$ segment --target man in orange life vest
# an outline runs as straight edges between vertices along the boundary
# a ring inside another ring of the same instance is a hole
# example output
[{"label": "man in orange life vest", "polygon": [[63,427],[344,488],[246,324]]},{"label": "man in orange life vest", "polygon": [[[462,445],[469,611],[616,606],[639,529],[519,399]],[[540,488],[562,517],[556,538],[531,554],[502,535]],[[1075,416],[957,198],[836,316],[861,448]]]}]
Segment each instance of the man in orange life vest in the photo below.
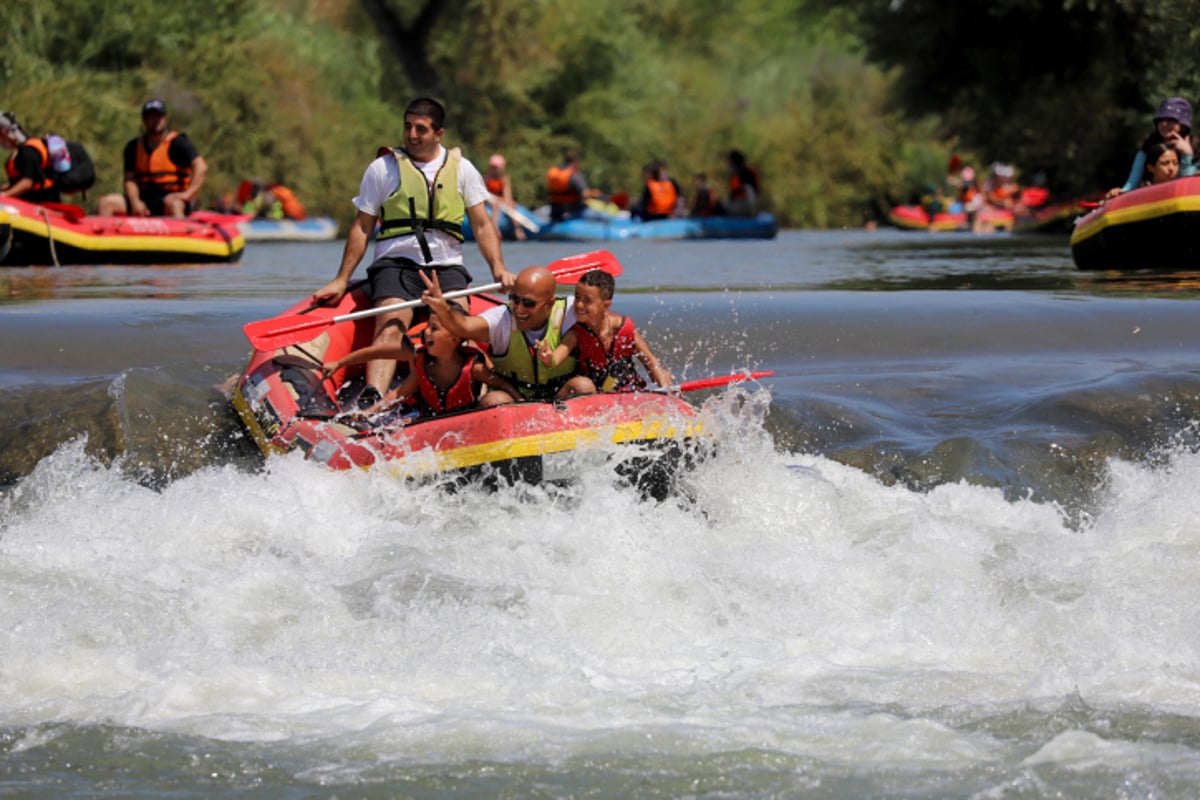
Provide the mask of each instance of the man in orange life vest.
[{"label": "man in orange life vest", "polygon": [[555,222],[580,216],[586,211],[585,199],[600,198],[604,196],[600,190],[589,187],[585,177],[579,168],[580,155],[573,147],[565,149],[562,164],[550,168],[547,173],[547,185],[549,196],[551,221]]},{"label": "man in orange life vest", "polygon": [[15,150],[5,163],[6,182],[0,192],[0,196],[13,196],[33,203],[60,202],[60,193],[53,180],[53,173],[50,167],[49,151],[45,140],[28,136],[12,112],[0,112],[0,144]]},{"label": "man in orange life vest", "polygon": [[640,200],[632,210],[632,215],[648,221],[667,218],[681,215],[683,204],[683,193],[677,182],[667,174],[665,164],[660,158],[643,167],[644,189]]},{"label": "man in orange life vest", "polygon": [[185,133],[169,130],[166,104],[162,100],[152,99],[144,104],[141,112],[145,134],[129,141],[124,149],[124,194],[103,195],[98,204],[98,214],[103,215],[164,216],[185,217],[192,209],[207,172],[207,164]]}]

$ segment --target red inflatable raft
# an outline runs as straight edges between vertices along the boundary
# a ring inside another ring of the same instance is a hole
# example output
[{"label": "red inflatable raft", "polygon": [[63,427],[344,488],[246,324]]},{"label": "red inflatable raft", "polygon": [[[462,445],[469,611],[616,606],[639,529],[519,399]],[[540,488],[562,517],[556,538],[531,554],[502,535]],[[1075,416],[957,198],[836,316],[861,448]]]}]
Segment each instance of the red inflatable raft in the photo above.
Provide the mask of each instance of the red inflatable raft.
[{"label": "red inflatable raft", "polygon": [[34,204],[15,198],[2,198],[0,204],[1,263],[5,266],[48,266],[94,264],[188,264],[238,261],[244,248],[244,238],[235,223],[219,224],[205,219],[119,216],[109,217],[86,215],[81,207],[64,204]]},{"label": "red inflatable raft", "polygon": [[[888,219],[895,226],[909,230],[926,230],[935,232],[968,231],[972,228],[967,213],[963,211],[940,211],[931,216],[921,205],[905,205],[893,207],[889,212]],[[984,230],[989,232],[1012,231],[1015,217],[1011,211],[985,206],[977,212]]]},{"label": "red inflatable raft", "polygon": [[1072,255],[1078,270],[1135,270],[1139,269],[1200,270],[1200,236],[1197,232],[1200,221],[1200,176],[1192,176],[1134,189],[1102,203],[1076,222],[1070,241]]},{"label": "red inflatable raft", "polygon": [[[340,412],[362,387],[363,365],[352,366],[323,381],[320,364],[371,343],[376,320],[369,316],[315,327],[312,339],[273,350],[256,349],[231,392],[231,401],[254,442],[265,455],[296,450],[334,469],[381,467],[407,479],[434,476],[499,477],[533,482],[567,477],[573,458],[594,456],[612,465],[621,479],[637,485],[643,492],[661,498],[668,493],[679,462],[694,455],[701,435],[695,408],[677,395],[657,391],[596,394],[559,401],[527,402],[424,418],[396,418],[377,427],[362,427]],[[298,314],[324,321],[370,308],[364,285],[358,284],[337,307],[310,309],[307,299],[276,319],[285,320]],[[473,314],[501,301],[477,294],[471,298]]]}]

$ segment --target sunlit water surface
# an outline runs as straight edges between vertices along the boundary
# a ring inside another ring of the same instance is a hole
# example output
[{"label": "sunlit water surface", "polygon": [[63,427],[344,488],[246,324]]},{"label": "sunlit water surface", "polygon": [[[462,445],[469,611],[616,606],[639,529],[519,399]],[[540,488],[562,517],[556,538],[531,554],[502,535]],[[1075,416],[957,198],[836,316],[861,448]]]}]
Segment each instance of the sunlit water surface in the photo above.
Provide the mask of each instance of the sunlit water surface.
[{"label": "sunlit water surface", "polygon": [[[623,266],[615,308],[633,316],[677,380],[772,368],[769,380],[692,396],[720,447],[668,502],[646,501],[616,484],[599,459],[579,455],[574,485],[448,492],[371,473],[335,474],[293,455],[262,462],[215,387],[246,364],[243,323],[274,315],[333,276],[341,245],[251,245],[238,266],[0,269],[0,414],[0,783],[0,794],[31,797],[974,797],[1183,798],[1200,792],[1200,548],[1196,275],[1080,273],[1063,238],[848,232],[783,234],[774,242],[610,243]],[[505,247],[514,269],[598,246],[532,243]],[[477,252],[468,252],[477,279],[487,280]]]}]

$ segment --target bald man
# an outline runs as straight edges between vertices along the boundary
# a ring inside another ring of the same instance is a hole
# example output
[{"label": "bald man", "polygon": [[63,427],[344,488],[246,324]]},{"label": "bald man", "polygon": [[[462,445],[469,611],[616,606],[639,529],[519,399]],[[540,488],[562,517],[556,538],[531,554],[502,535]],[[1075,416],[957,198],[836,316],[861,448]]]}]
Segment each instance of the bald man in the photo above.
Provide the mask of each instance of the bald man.
[{"label": "bald man", "polygon": [[563,334],[575,324],[574,304],[568,299],[555,297],[557,282],[552,272],[544,267],[528,267],[518,274],[507,304],[491,308],[479,315],[465,316],[451,312],[448,301],[443,297],[436,272],[421,272],[427,289],[421,299],[453,334],[479,342],[490,342],[494,371],[510,380],[522,395],[512,400],[540,400],[553,399],[574,373],[576,359],[572,356],[556,367],[545,367],[537,357],[537,348],[543,340],[552,348],[557,346]]}]

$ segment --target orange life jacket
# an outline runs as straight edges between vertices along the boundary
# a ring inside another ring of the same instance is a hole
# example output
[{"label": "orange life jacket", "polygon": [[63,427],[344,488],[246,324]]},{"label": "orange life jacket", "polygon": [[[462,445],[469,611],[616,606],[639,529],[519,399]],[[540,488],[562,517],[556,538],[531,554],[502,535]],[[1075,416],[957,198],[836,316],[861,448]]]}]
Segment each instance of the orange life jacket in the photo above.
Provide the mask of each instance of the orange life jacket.
[{"label": "orange life jacket", "polygon": [[280,184],[273,184],[269,189],[279,203],[281,204],[283,213],[287,218],[295,220],[302,220],[306,218],[306,213],[305,208],[293,192],[286,187]]},{"label": "orange life jacket", "polygon": [[749,186],[753,187],[757,193],[759,185],[758,174],[753,168],[747,165],[740,171],[731,176],[729,184],[729,193],[731,198],[736,199],[741,199],[747,196],[746,187]]},{"label": "orange life jacket", "polygon": [[[53,175],[50,165],[49,151],[45,143],[42,139],[30,137],[20,146],[28,146],[39,152],[41,159],[41,165],[43,173],[43,181],[34,182],[29,191],[38,191],[52,188],[54,186]],[[5,171],[10,183],[18,180],[22,177],[17,170],[15,163],[17,152],[16,149],[5,164]]]},{"label": "orange life jacket", "polygon": [[572,205],[582,202],[582,197],[570,184],[570,180],[577,170],[574,166],[552,166],[547,173],[547,185],[549,193],[550,202],[556,204]]},{"label": "orange life jacket", "polygon": [[677,192],[673,183],[669,180],[646,179],[646,184],[649,194],[649,200],[645,209],[648,213],[660,216],[668,216],[673,212],[677,198]]},{"label": "orange life jacket", "polygon": [[504,183],[502,178],[498,177],[488,177],[485,181],[485,185],[488,191],[493,195],[502,196],[503,194]]},{"label": "orange life jacket", "polygon": [[139,136],[135,164],[135,182],[141,187],[153,187],[165,193],[185,191],[190,186],[192,171],[191,166],[181,167],[173,163],[169,157],[170,144],[179,134],[175,131],[167,132],[161,141],[150,153],[146,149],[146,138]]}]

